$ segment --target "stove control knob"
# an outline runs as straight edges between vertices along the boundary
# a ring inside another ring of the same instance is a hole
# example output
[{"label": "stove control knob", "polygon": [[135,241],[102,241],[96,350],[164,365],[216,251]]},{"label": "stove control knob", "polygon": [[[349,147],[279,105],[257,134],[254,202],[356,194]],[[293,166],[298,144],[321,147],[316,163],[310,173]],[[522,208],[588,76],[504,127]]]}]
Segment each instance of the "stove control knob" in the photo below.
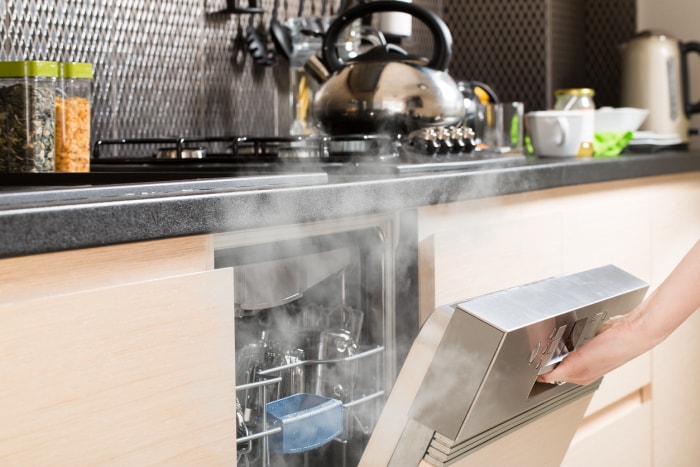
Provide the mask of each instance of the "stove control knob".
[{"label": "stove control knob", "polygon": [[447,154],[453,151],[455,143],[452,137],[450,129],[441,127],[436,130],[439,142],[439,147],[438,151],[442,154]]},{"label": "stove control knob", "polygon": [[422,153],[431,155],[437,153],[441,146],[441,143],[438,136],[438,132],[433,128],[423,128],[410,133],[408,136],[408,142],[413,148]]},{"label": "stove control knob", "polygon": [[452,151],[455,153],[460,153],[464,152],[467,146],[467,142],[465,140],[464,127],[453,127],[455,126],[449,128],[451,138],[453,142],[453,146]]}]

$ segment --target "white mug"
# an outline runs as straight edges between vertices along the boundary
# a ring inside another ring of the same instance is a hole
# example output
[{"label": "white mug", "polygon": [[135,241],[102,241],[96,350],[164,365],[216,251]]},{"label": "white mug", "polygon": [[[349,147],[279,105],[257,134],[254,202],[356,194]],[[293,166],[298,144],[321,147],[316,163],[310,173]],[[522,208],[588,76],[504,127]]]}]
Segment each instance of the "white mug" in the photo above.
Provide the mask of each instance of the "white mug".
[{"label": "white mug", "polygon": [[526,114],[526,122],[535,154],[544,157],[577,157],[585,138],[585,128],[584,115],[577,111],[556,110],[533,111]]}]

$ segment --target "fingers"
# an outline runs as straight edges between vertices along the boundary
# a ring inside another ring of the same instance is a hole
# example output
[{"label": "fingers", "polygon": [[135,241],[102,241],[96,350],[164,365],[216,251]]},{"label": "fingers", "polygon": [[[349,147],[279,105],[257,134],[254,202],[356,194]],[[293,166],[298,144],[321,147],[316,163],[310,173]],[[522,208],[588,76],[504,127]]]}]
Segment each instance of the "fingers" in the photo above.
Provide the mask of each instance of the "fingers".
[{"label": "fingers", "polygon": [[617,315],[611,317],[602,324],[599,328],[596,333],[596,335],[598,335],[608,330],[615,325],[617,320],[624,318],[624,315]]}]

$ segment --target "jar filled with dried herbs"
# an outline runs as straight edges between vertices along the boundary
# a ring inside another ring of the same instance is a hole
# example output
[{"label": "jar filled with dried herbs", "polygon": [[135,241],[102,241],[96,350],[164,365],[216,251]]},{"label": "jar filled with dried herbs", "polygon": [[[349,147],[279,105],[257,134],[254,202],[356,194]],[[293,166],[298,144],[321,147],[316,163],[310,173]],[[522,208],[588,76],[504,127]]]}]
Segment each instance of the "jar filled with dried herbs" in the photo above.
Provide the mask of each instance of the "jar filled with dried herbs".
[{"label": "jar filled with dried herbs", "polygon": [[93,69],[91,63],[65,62],[59,64],[59,84],[56,97],[56,135],[55,168],[57,172],[89,172],[90,166],[90,109]]},{"label": "jar filled with dried herbs", "polygon": [[56,84],[58,73],[58,63],[46,61],[9,61],[0,63],[0,171],[15,173],[22,172],[53,172],[55,168],[55,106]]}]

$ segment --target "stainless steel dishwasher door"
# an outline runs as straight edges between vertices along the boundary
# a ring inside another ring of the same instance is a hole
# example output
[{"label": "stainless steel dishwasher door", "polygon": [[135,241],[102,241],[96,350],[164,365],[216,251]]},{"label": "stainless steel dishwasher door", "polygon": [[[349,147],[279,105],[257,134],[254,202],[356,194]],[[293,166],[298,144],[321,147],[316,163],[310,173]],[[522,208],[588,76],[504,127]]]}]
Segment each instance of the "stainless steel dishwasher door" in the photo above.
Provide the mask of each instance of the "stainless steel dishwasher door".
[{"label": "stainless steel dishwasher door", "polygon": [[486,295],[440,308],[426,321],[411,349],[365,452],[360,466],[471,465],[470,457],[494,442],[523,439],[514,435],[535,423],[539,424],[541,448],[527,450],[515,443],[500,446],[498,451],[518,458],[519,465],[559,465],[592,395],[601,381],[584,387],[572,384],[552,385],[535,382],[538,375],[550,370],[569,353],[587,343],[609,317],[627,313],[642,301],[648,287],[646,283],[614,266],[610,265],[573,274],[552,278]]}]

